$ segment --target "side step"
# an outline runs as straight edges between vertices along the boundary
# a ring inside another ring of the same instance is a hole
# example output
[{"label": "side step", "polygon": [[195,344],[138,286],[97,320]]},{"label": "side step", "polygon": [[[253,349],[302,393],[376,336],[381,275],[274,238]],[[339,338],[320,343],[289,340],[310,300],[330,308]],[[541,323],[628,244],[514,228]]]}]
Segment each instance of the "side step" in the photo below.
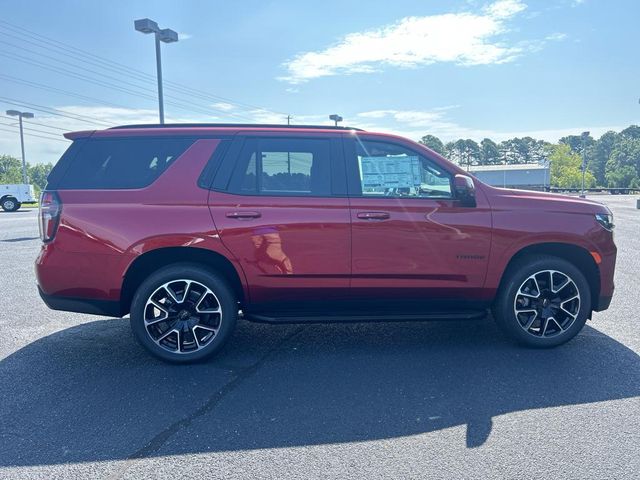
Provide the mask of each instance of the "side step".
[{"label": "side step", "polygon": [[436,312],[416,314],[398,314],[394,315],[386,314],[382,315],[378,314],[367,315],[357,314],[310,315],[302,313],[298,315],[290,312],[285,315],[278,313],[272,314],[268,312],[260,313],[243,313],[242,318],[254,322],[280,324],[313,323],[355,323],[360,322],[364,323],[375,322],[398,322],[448,320],[471,320],[484,318],[488,312],[484,310],[478,311],[444,312]]}]

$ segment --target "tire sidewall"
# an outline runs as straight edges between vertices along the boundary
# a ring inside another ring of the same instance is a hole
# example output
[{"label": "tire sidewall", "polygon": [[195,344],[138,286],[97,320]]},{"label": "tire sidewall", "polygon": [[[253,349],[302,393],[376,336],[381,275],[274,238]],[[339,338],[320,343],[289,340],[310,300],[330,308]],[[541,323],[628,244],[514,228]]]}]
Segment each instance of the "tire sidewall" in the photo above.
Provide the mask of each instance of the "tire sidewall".
[{"label": "tire sidewall", "polygon": [[[233,330],[237,321],[238,307],[234,294],[225,281],[218,275],[208,270],[193,264],[180,264],[163,268],[150,276],[143,282],[134,295],[131,306],[130,317],[131,328],[137,341],[156,357],[169,362],[182,364],[195,362],[203,360],[215,354],[222,347]],[[214,292],[222,308],[222,317],[220,327],[216,336],[207,346],[193,353],[181,354],[172,353],[157,345],[150,337],[146,330],[144,322],[144,311],[148,298],[160,285],[178,279],[194,280],[205,285]]]},{"label": "tire sidewall", "polygon": [[[3,200],[2,201],[1,205],[4,211],[11,212],[15,211],[19,208],[17,200],[11,198],[7,198]],[[10,202],[10,205],[6,205],[9,204]]]},{"label": "tire sidewall", "polygon": [[[537,348],[549,348],[565,343],[577,335],[585,324],[591,309],[591,294],[589,285],[586,279],[579,269],[569,262],[560,258],[550,257],[542,257],[531,261],[519,263],[510,272],[510,276],[501,287],[500,299],[494,313],[495,318],[500,327],[510,336],[520,343]],[[567,275],[576,283],[580,296],[580,307],[577,318],[569,328],[560,334],[549,338],[536,337],[524,331],[516,317],[513,306],[517,292],[524,281],[533,274],[545,270],[555,270]]]}]

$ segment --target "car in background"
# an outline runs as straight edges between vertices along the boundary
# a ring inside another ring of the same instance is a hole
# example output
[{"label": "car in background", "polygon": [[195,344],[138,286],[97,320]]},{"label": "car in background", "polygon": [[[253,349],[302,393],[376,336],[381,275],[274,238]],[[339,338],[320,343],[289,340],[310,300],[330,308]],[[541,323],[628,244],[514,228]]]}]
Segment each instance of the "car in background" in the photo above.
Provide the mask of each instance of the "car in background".
[{"label": "car in background", "polygon": [[522,344],[542,348],[557,346],[576,336],[593,312],[608,309],[613,293],[616,252],[612,214],[606,206],[592,201],[541,192],[519,191],[488,186],[424,146],[398,136],[340,127],[259,125],[190,124],[186,125],[141,125],[66,134],[73,142],[52,171],[40,201],[40,231],[43,244],[35,265],[39,291],[49,308],[117,317],[128,314],[135,337],[151,353],[167,361],[183,363],[204,359],[219,351],[232,332],[240,311],[247,320],[272,323],[483,318],[489,310],[504,332]]},{"label": "car in background", "polygon": [[37,201],[33,185],[25,184],[0,184],[0,206],[4,211],[11,212],[17,211],[23,203],[36,203]]}]

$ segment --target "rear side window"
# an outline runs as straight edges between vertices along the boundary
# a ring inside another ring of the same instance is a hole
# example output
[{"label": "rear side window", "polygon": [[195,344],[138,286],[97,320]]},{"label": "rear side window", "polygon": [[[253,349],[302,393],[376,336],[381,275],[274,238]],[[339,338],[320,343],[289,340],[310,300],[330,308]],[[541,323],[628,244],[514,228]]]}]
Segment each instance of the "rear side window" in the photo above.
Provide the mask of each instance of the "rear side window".
[{"label": "rear side window", "polygon": [[291,139],[257,138],[248,141],[240,156],[230,186],[230,192],[248,195],[284,195],[307,196],[328,196],[331,192],[330,157],[331,148],[330,139]]},{"label": "rear side window", "polygon": [[90,139],[85,142],[66,168],[63,176],[57,180],[55,188],[64,189],[132,189],[146,187],[159,177],[195,140],[186,138],[156,138],[141,137],[135,138]]}]

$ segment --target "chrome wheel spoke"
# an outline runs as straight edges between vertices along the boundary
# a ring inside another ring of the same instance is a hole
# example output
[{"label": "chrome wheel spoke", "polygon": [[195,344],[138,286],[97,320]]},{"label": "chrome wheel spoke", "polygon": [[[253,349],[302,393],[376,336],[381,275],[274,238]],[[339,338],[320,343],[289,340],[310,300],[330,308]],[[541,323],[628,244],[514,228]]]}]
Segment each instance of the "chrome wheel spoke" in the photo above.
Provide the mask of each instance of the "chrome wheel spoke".
[{"label": "chrome wheel spoke", "polygon": [[553,272],[554,274],[561,275],[564,277],[564,282],[561,283],[560,286],[556,287],[554,285],[553,279],[553,275],[552,273],[552,278],[551,289],[552,293],[558,293],[562,290],[567,286],[571,284],[572,282],[568,277],[560,272]]},{"label": "chrome wheel spoke", "polygon": [[195,327],[191,327],[191,332],[195,342],[198,349],[201,348],[201,345],[197,336],[195,329]]},{"label": "chrome wheel spoke", "polygon": [[172,302],[176,304],[180,303],[172,289],[169,286],[169,284],[167,284],[162,287],[165,290],[172,301]]},{"label": "chrome wheel spoke", "polygon": [[162,341],[168,338],[171,334],[176,333],[177,335],[178,331],[172,328],[170,329],[169,329],[164,333],[156,340],[155,340],[158,344]]},{"label": "chrome wheel spoke", "polygon": [[[531,298],[538,298],[540,295],[540,288],[537,280],[535,275],[533,275],[530,277],[523,283],[518,291],[518,295],[520,295]],[[536,294],[535,295],[524,291],[527,285],[531,280],[535,285]]]},{"label": "chrome wheel spoke", "polygon": [[541,330],[541,336],[545,336],[548,325],[551,318],[545,318],[547,319],[543,319],[543,326]]},{"label": "chrome wheel spoke", "polygon": [[201,309],[197,307],[196,306],[196,310],[198,313],[207,314],[216,314],[221,313],[221,308],[219,307],[212,309]]},{"label": "chrome wheel spoke", "polygon": [[528,320],[526,326],[525,324],[524,329],[528,331],[531,327],[538,316],[537,311],[534,311],[534,315]]},{"label": "chrome wheel spoke", "polygon": [[560,323],[553,317],[548,320],[551,321],[552,321],[557,325],[560,330],[561,331],[565,330],[564,329]]},{"label": "chrome wheel spoke", "polygon": [[568,310],[561,305],[561,307],[560,307],[562,311],[569,315],[574,319],[577,317],[577,313],[573,313]]},{"label": "chrome wheel spoke", "polygon": [[217,333],[218,330],[219,329],[208,325],[203,324],[199,324],[194,326],[195,329],[201,329],[215,333]]},{"label": "chrome wheel spoke", "polygon": [[145,318],[145,323],[147,327],[150,326],[166,321],[168,318],[169,317],[165,316],[161,318],[150,319],[152,320],[146,320]]},{"label": "chrome wheel spoke", "polygon": [[561,306],[562,306],[567,303],[571,301],[579,298],[579,295],[577,294],[563,301],[561,301]]}]

